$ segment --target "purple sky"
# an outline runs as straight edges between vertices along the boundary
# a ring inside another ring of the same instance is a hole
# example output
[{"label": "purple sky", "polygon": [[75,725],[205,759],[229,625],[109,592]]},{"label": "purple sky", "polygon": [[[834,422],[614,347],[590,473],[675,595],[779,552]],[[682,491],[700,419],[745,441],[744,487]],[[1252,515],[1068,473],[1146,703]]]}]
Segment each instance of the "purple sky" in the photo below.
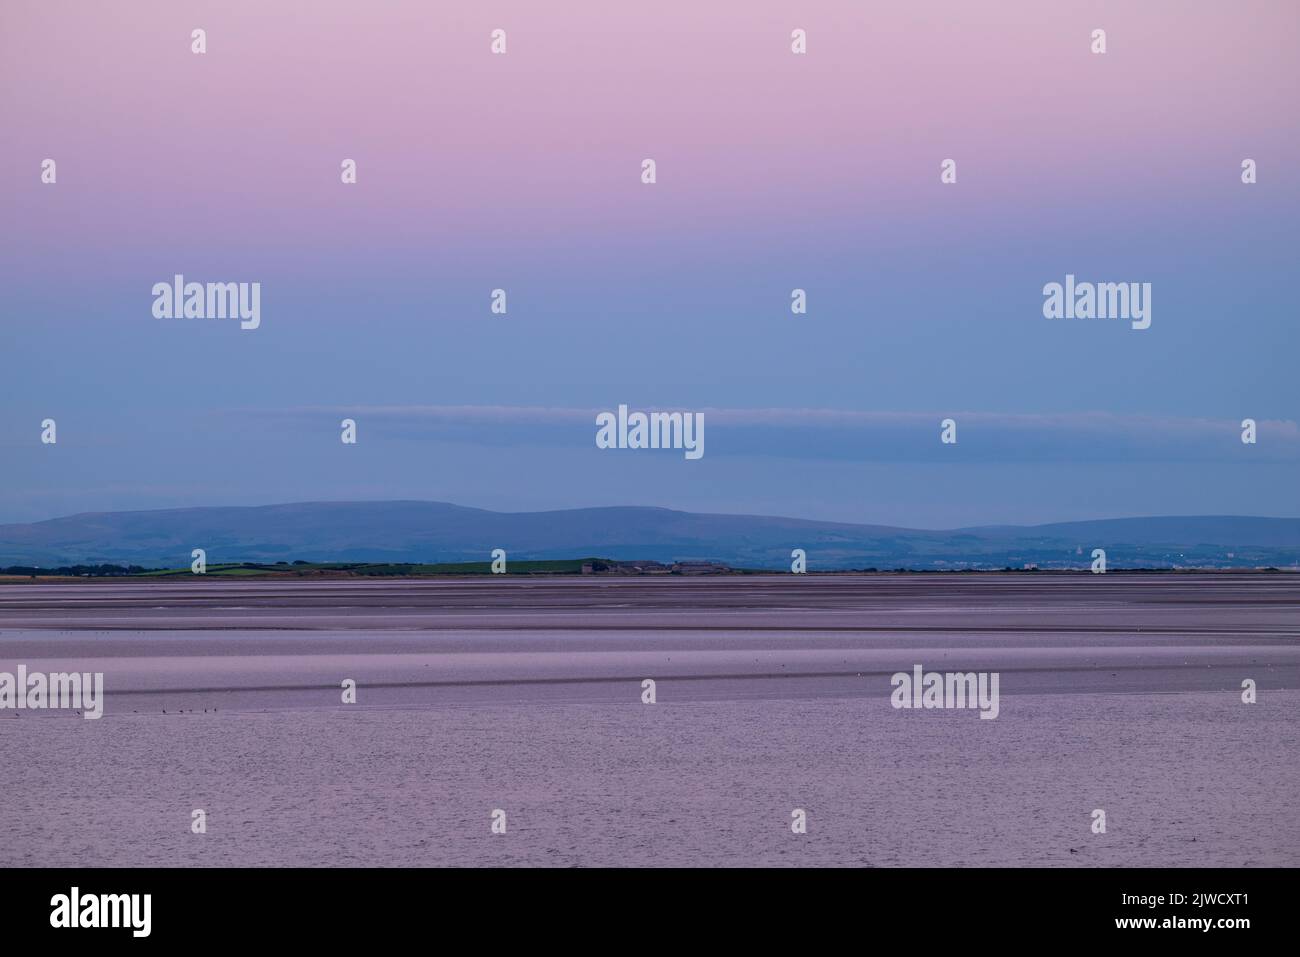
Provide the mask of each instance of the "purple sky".
[{"label": "purple sky", "polygon": [[[816,3],[622,4],[596,3],[83,3],[10,0],[0,7],[0,265],[2,522],[93,510],[360,498],[431,498],[506,510],[612,504],[759,512],[931,527],[1165,513],[1300,514],[1295,275],[1300,8],[1291,3]],[[596,450],[594,412],[618,407],[707,410],[707,455]],[[150,288],[180,272],[195,280],[262,283],[262,327],[153,318]],[[1041,288],[1065,278],[1152,283],[1153,326],[1044,319]],[[489,292],[502,287],[510,299],[506,317],[489,314]],[[957,418],[959,444],[939,445],[939,420]],[[790,290],[808,290],[808,315],[790,315]],[[339,443],[342,417],[358,420],[358,445]],[[1260,422],[1258,445],[1239,442],[1244,417]],[[808,55],[789,52],[793,28],[808,30]],[[57,419],[58,445],[41,445],[40,422]],[[940,161],[957,160],[958,183],[939,183]],[[508,54],[490,54],[492,29],[507,30]],[[358,183],[340,183],[342,159],[358,161]],[[657,160],[658,183],[639,182],[644,157]],[[1240,183],[1242,159],[1258,162],[1258,183]],[[1089,52],[1094,28],[1107,30],[1107,54]],[[57,184],[40,182],[43,159],[57,160]],[[207,30],[207,53],[191,53],[193,28]]]}]

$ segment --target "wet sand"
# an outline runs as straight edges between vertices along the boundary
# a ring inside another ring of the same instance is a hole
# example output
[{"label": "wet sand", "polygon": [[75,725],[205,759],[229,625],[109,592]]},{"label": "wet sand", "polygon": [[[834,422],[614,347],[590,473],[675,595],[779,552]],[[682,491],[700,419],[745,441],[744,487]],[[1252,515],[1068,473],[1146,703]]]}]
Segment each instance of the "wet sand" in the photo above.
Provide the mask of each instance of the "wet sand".
[{"label": "wet sand", "polygon": [[[57,712],[0,712],[0,745],[12,796],[0,805],[0,864],[894,864],[1299,865],[1300,576],[1106,576],[790,576],[682,579],[484,579],[437,581],[171,581],[0,585],[0,671],[104,671],[106,717],[92,722]],[[1000,717],[981,721],[977,711],[894,710],[889,676],[918,664],[929,670],[1000,672]],[[190,834],[191,809],[208,811],[209,833]],[[491,809],[507,810],[507,834],[489,833]],[[808,811],[808,834],[790,832],[792,809]],[[1107,809],[1107,834],[1090,833],[1092,809]],[[342,679],[357,681],[358,704],[340,702]],[[1258,683],[1258,704],[1240,702],[1242,679]],[[641,704],[643,678],[656,680],[657,704]]]}]

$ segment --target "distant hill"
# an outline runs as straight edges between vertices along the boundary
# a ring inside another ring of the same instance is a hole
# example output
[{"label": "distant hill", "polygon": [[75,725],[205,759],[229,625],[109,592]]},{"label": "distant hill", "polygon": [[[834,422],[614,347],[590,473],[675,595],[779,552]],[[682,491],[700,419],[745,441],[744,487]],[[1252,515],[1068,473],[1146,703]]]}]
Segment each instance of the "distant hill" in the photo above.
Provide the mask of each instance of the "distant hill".
[{"label": "distant hill", "polygon": [[1208,516],[1204,517],[1156,517],[1111,519],[1032,526],[1008,526],[973,528],[963,530],[991,538],[1002,536],[1020,539],[1039,537],[1055,539],[1100,536],[1113,540],[1146,545],[1175,542],[1192,542],[1224,545],[1245,544],[1283,548],[1295,547],[1300,533],[1300,519],[1229,516]]},{"label": "distant hill", "polygon": [[0,525],[0,566],[123,563],[161,567],[188,566],[192,548],[205,548],[209,562],[454,562],[485,561],[495,547],[517,560],[552,560],[594,555],[623,560],[720,561],[735,567],[789,568],[791,549],[805,549],[810,570],[850,568],[1087,567],[1094,547],[1106,548],[1109,567],[1228,567],[1289,566],[1300,563],[1300,519],[1222,516],[1126,518],[1032,526],[996,526],[934,531],[761,516],[705,514],[646,507],[616,507],[507,513],[434,502],[303,503],[254,507],[215,507],[80,514],[36,523]]}]

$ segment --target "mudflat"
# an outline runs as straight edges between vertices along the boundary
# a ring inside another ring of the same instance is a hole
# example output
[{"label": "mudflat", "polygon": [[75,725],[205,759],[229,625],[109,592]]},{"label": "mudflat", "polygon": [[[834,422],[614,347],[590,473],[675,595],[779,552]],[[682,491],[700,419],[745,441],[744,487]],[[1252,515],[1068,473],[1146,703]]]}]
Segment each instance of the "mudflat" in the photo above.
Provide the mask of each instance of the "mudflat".
[{"label": "mudflat", "polygon": [[[959,575],[767,576],[638,579],[504,577],[442,580],[107,581],[0,585],[0,671],[104,673],[103,719],[85,720],[70,711],[0,709],[0,745],[12,796],[0,805],[0,864],[827,864],[1300,865],[1300,769],[1300,575],[1111,575]],[[999,674],[1000,702],[996,721],[972,709],[896,709],[891,676],[915,669]],[[505,810],[508,832],[492,835],[490,813]],[[191,833],[191,813],[206,812],[208,833]],[[791,832],[794,810],[806,811],[807,834]],[[1093,810],[1106,810],[1107,832],[1092,833]],[[1258,689],[1253,705],[1242,701],[1245,680]],[[355,682],[356,704],[343,703],[346,681]],[[644,704],[646,679],[654,681],[654,704]]]}]

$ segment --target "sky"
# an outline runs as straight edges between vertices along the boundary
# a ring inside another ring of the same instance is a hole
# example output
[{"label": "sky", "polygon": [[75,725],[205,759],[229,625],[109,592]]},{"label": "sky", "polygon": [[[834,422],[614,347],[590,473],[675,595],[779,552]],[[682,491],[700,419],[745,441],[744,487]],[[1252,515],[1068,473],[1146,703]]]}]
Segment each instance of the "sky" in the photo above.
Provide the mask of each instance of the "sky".
[{"label": "sky", "polygon": [[[639,504],[937,528],[1159,514],[1300,515],[1296,271],[1300,146],[1300,6],[1290,2],[1124,2],[700,3],[263,2],[101,4],[5,0],[0,22],[0,522],[24,522],[87,511],[330,500],[430,499],[508,511]],[[596,448],[595,415],[618,407],[705,412],[706,453]],[[1070,274],[1082,281],[1151,283],[1152,325],[1044,318],[1042,287]],[[154,317],[152,287],[179,274],[198,282],[261,282],[261,325]],[[792,289],[807,290],[807,315],[791,314]],[[357,421],[356,445],[339,441],[343,417]],[[940,443],[942,419],[956,420],[957,444]],[[507,314],[490,313],[495,288],[507,290]],[[1240,442],[1246,417],[1259,423],[1255,445]],[[807,54],[791,53],[793,29],[806,30]],[[492,30],[506,30],[506,55],[491,53]],[[357,182],[341,183],[342,160],[356,160]],[[1244,158],[1256,160],[1257,183],[1241,183]],[[956,160],[957,182],[940,182],[943,160]],[[57,443],[41,443],[44,419],[57,422]],[[193,29],[206,30],[206,53],[191,52]],[[56,183],[41,182],[44,159],[57,161]],[[642,183],[643,159],[656,160],[656,183]],[[1097,28],[1106,30],[1106,53],[1090,52]]]}]

